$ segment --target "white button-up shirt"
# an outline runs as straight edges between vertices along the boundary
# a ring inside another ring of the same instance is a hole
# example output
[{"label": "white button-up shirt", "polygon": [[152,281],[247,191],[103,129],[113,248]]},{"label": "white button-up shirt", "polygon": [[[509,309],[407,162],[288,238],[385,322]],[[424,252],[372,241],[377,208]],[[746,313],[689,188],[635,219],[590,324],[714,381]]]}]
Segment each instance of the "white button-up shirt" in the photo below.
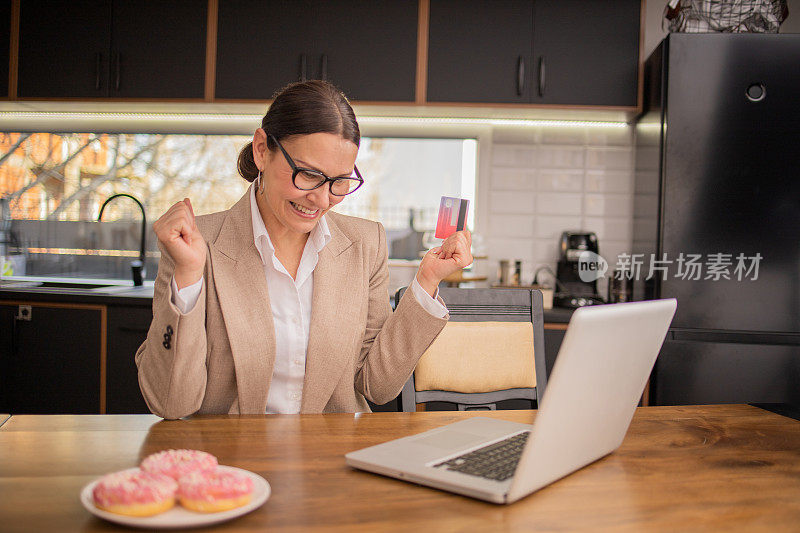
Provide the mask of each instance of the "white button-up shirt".
[{"label": "white button-up shirt", "polygon": [[[306,354],[309,337],[313,291],[313,272],[317,264],[320,252],[332,238],[326,219],[322,216],[309,235],[294,280],[277,257],[257,205],[254,185],[250,191],[251,214],[255,244],[263,263],[273,317],[276,343],[276,353],[272,379],[267,398],[267,413],[295,414],[300,412],[305,371]],[[195,305],[202,289],[203,280],[179,290],[173,277],[172,284],[172,301],[183,314],[188,313]],[[424,290],[414,278],[410,288],[416,300],[432,315],[442,319],[447,313],[447,309]]]}]

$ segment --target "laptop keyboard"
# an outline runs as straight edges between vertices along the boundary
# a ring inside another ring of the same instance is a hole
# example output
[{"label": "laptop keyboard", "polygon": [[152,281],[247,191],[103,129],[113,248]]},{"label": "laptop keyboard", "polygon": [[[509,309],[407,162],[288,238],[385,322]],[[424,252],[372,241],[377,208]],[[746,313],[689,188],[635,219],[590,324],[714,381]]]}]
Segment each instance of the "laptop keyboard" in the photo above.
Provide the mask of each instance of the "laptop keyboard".
[{"label": "laptop keyboard", "polygon": [[437,464],[433,467],[445,467],[450,470],[498,481],[503,481],[513,476],[530,432],[526,431],[500,441]]}]

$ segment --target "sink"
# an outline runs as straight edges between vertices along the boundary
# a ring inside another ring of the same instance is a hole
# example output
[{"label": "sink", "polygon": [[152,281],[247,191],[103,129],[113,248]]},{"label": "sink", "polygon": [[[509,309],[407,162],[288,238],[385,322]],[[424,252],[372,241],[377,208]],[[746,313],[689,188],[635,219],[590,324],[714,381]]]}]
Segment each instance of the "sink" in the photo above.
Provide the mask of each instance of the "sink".
[{"label": "sink", "polygon": [[95,289],[110,287],[110,284],[104,284],[90,283],[78,281],[43,281],[39,282],[36,282],[36,287],[45,288],[68,289],[96,290]]},{"label": "sink", "polygon": [[143,286],[135,286],[130,282],[118,280],[111,280],[107,281],[99,279],[61,278],[47,279],[40,278],[36,279],[5,279],[0,285],[1,289],[21,290],[33,292],[82,294],[113,295],[139,297],[153,297],[153,283],[149,282]]}]

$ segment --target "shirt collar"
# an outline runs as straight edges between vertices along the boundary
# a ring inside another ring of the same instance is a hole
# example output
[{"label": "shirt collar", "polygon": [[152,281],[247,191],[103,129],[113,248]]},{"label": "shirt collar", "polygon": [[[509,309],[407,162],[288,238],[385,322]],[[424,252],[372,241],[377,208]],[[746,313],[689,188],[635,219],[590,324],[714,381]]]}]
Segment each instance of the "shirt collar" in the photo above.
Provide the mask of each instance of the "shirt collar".
[{"label": "shirt collar", "polygon": [[[254,183],[250,188],[250,203],[253,232],[255,245],[261,256],[263,264],[268,264],[268,258],[274,256],[274,247],[269,236],[263,220],[260,214],[256,200],[256,184]],[[310,233],[308,242],[317,254],[333,239],[324,214],[319,220]]]}]

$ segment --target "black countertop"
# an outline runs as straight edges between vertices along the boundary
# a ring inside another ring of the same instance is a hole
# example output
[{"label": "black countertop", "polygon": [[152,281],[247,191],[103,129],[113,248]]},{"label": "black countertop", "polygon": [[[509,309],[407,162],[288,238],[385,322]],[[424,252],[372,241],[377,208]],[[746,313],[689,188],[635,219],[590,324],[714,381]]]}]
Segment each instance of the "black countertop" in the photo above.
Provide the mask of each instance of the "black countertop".
[{"label": "black countertop", "polygon": [[570,308],[554,307],[553,309],[544,309],[544,319],[545,323],[562,323],[564,324],[569,323],[571,317],[575,309]]},{"label": "black countertop", "polygon": [[[11,282],[3,280],[0,284],[0,301],[14,301],[112,305],[135,306],[152,306],[153,290],[152,282],[140,287],[134,287],[131,283],[123,284],[114,283],[104,287],[58,287],[36,286],[37,281]],[[80,285],[83,280],[58,280],[66,284]]]}]

